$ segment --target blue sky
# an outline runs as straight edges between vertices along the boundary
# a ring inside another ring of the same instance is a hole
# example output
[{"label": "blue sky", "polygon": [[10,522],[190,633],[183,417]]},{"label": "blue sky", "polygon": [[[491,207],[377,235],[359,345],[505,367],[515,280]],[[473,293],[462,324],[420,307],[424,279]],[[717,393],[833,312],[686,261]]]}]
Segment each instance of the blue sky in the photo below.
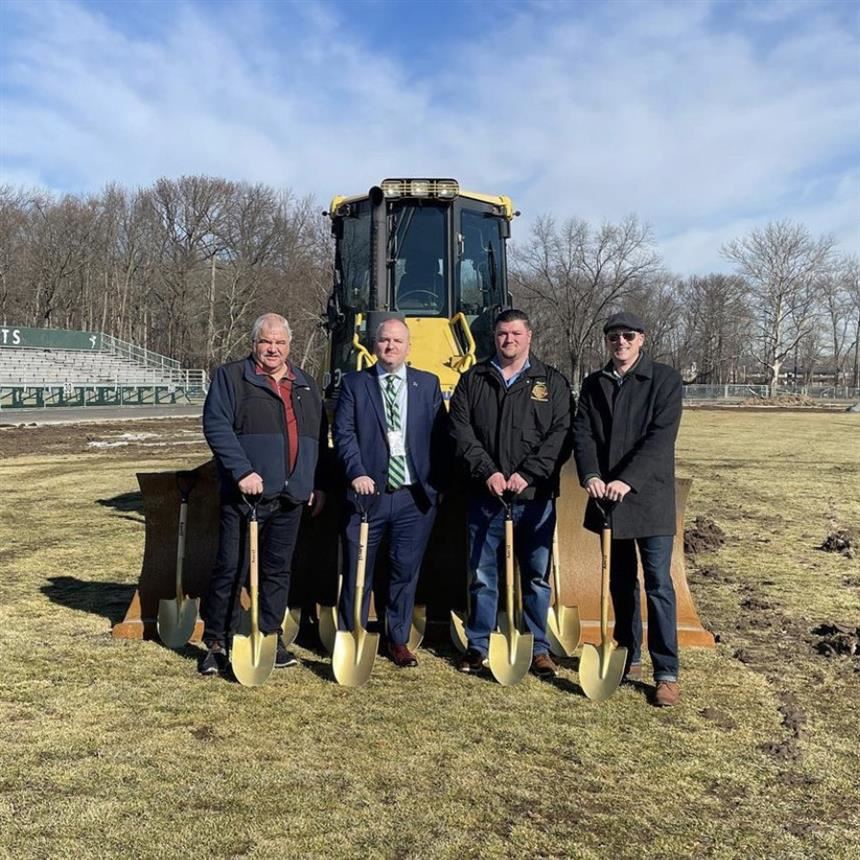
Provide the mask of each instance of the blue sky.
[{"label": "blue sky", "polygon": [[135,188],[165,176],[199,173],[273,185],[316,196],[323,207],[334,193],[359,193],[387,176],[451,176],[475,191],[510,194],[523,215],[514,227],[514,239],[525,239],[537,214],[616,221],[633,212],[650,225],[668,268],[686,274],[725,269],[720,244],[772,219],[800,220],[815,234],[832,233],[844,253],[860,253],[860,3],[855,0],[610,0],[606,2],[375,0],[188,0],[0,0],[0,183],[75,193],[97,191],[111,180]]}]

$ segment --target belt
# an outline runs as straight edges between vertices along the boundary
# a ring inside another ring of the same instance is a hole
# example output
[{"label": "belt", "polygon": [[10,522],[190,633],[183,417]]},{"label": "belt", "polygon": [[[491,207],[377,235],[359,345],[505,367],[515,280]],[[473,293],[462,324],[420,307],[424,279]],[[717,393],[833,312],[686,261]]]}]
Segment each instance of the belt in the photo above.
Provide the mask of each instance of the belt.
[{"label": "belt", "polygon": [[386,485],[384,492],[387,494],[392,494],[406,490],[410,490],[411,491],[414,485],[410,484],[407,484],[397,488],[392,488]]}]

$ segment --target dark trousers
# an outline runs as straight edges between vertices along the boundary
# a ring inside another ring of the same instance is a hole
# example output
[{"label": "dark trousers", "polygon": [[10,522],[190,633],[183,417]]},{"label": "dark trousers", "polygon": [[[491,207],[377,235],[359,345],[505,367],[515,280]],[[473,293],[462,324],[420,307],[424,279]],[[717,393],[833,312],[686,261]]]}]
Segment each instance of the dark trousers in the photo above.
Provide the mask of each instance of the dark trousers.
[{"label": "dark trousers", "polygon": [[642,538],[612,541],[610,577],[610,587],[615,617],[614,637],[618,644],[628,649],[628,663],[639,662],[641,653],[642,625],[636,551],[637,544],[642,564],[647,606],[648,630],[648,649],[653,665],[655,680],[677,680],[679,667],[678,657],[675,590],[671,578],[671,561],[674,536],[654,536]]},{"label": "dark trousers", "polygon": [[[201,614],[204,621],[204,642],[225,641],[236,631],[239,619],[239,599],[242,586],[248,583],[249,566],[248,555],[248,509],[246,505],[223,503],[220,510],[219,546],[207,593],[202,603]],[[258,545],[260,597],[260,628],[263,633],[281,632],[289,594],[291,564],[302,514],[303,506],[276,500],[273,504],[258,506]]]},{"label": "dark trousers", "polygon": [[[365,503],[369,505],[368,533],[362,623],[366,628],[373,583],[373,573],[379,545],[386,532],[389,540],[389,582],[385,613],[388,636],[393,643],[405,645],[409,638],[420,567],[435,518],[436,507],[416,498],[417,491],[408,487],[376,497],[364,497]],[[349,513],[344,535],[344,565],[339,614],[340,629],[353,630],[357,555],[361,514],[351,502],[348,506]]]}]

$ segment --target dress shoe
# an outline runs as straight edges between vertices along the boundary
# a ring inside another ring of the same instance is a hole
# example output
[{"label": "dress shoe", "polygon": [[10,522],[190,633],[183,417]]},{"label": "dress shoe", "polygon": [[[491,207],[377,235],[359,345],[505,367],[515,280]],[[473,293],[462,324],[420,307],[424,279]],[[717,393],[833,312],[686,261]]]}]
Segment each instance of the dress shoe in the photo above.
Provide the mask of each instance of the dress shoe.
[{"label": "dress shoe", "polygon": [[680,696],[680,687],[678,682],[672,681],[658,681],[654,697],[654,704],[659,707],[672,707],[678,704]]},{"label": "dress shoe", "polygon": [[462,656],[458,664],[459,671],[466,673],[476,674],[481,673],[488,664],[487,658],[474,648],[469,648]]},{"label": "dress shoe", "polygon": [[418,663],[416,656],[403,644],[399,644],[388,642],[388,654],[397,667],[416,667]]},{"label": "dress shoe", "polygon": [[558,671],[558,666],[552,659],[548,653],[541,653],[533,657],[531,668],[532,673],[541,678],[551,678],[556,676]]}]

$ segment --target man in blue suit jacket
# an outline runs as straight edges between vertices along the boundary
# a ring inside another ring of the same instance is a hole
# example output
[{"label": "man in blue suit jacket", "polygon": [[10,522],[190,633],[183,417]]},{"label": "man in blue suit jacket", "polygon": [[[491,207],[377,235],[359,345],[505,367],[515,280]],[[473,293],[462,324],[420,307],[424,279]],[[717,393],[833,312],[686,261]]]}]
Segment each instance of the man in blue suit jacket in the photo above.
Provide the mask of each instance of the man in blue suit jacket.
[{"label": "man in blue suit jacket", "polygon": [[[445,469],[441,459],[446,431],[447,414],[442,403],[439,381],[436,375],[405,366],[410,344],[409,329],[400,319],[388,319],[378,327],[374,347],[377,363],[367,369],[347,374],[343,379],[334,420],[333,434],[336,453],[352,492],[365,498],[369,508],[369,533],[366,560],[366,584],[362,612],[363,624],[367,620],[376,552],[383,535],[388,532],[390,577],[386,616],[389,656],[398,667],[417,666],[417,658],[407,648],[420,566],[435,517],[441,474]],[[344,573],[339,610],[341,629],[352,629],[357,552],[360,517],[356,504],[351,504],[345,531]]]}]

